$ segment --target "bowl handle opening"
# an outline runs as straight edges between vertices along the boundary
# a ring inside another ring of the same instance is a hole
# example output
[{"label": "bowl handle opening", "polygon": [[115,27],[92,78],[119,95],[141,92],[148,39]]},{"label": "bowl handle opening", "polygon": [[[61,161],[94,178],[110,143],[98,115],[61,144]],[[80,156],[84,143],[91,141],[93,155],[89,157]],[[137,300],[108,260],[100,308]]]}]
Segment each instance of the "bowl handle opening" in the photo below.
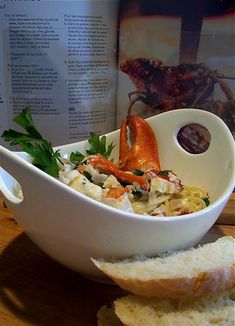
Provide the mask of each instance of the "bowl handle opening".
[{"label": "bowl handle opening", "polygon": [[23,159],[19,157],[15,154],[2,146],[0,146],[0,193],[6,202],[10,202],[12,204],[20,204],[23,200],[23,194],[24,176],[21,174],[23,173],[22,164]]}]

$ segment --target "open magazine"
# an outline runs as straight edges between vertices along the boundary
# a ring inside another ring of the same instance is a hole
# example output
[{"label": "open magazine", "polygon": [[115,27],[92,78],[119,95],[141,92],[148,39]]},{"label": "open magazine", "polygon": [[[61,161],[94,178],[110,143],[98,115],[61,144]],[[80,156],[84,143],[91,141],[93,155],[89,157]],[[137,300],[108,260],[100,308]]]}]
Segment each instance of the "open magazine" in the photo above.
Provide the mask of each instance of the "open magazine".
[{"label": "open magazine", "polygon": [[[90,132],[102,134],[120,127],[121,119],[129,113],[147,117],[166,111],[184,107],[207,110],[216,114],[224,120],[234,135],[235,133],[235,19],[235,12],[233,1],[210,0],[174,1],[113,0],[59,1],[36,0],[26,1],[6,1],[0,3],[0,133],[9,128],[13,128],[12,118],[25,107],[30,107],[34,119],[41,133],[55,145],[79,141],[88,138]],[[7,145],[0,139],[1,144]]]}]

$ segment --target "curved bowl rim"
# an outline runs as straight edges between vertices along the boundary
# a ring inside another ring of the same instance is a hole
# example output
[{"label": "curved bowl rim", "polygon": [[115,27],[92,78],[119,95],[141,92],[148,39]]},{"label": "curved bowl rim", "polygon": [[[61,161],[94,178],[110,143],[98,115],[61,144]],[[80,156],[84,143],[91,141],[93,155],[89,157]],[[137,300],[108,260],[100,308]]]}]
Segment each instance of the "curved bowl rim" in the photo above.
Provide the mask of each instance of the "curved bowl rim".
[{"label": "curved bowl rim", "polygon": [[[15,151],[11,152],[15,157],[16,160],[20,160],[23,165],[24,165],[34,173],[38,174],[41,177],[53,183],[58,187],[62,188],[64,192],[65,191],[70,192],[79,199],[84,201],[92,205],[92,206],[101,208],[102,210],[106,210],[109,214],[116,215],[125,219],[125,218],[137,220],[156,222],[182,221],[190,219],[198,218],[198,217],[216,209],[222,202],[228,200],[234,188],[234,184],[231,179],[229,183],[226,188],[218,199],[213,202],[208,206],[201,210],[196,212],[183,215],[173,216],[164,216],[166,217],[144,215],[123,211],[119,209],[105,204],[89,197],[81,193],[65,184],[59,180],[54,178],[43,171],[39,169],[33,165],[27,160],[19,156],[21,154],[26,154],[21,151]],[[16,200],[15,204],[20,204],[24,199],[20,200],[15,196]],[[1,175],[1,169],[0,171],[0,177]]]}]

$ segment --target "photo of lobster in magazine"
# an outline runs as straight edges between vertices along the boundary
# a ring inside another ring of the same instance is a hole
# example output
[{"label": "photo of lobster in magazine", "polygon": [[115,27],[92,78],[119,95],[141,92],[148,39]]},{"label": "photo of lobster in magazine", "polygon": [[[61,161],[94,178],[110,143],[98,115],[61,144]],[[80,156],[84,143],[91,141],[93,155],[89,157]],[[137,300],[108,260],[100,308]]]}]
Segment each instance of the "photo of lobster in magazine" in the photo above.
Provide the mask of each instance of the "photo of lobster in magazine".
[{"label": "photo of lobster in magazine", "polygon": [[[235,134],[235,6],[232,0],[194,0],[190,1],[158,0],[147,1],[141,0],[75,0],[6,1],[1,2],[0,11],[0,132],[13,127],[12,120],[25,107],[29,107],[36,123],[46,138],[50,140],[54,146],[88,139],[90,132],[101,134],[120,128],[122,119],[128,114],[134,114],[144,118],[179,108],[190,108],[210,111],[224,120],[234,136]],[[203,131],[191,126],[182,135],[183,143],[192,138],[198,143],[202,140],[205,144],[209,141]],[[189,145],[189,151],[196,152],[192,141]],[[0,139],[1,144],[9,146]]]},{"label": "photo of lobster in magazine", "polygon": [[119,48],[118,105],[118,122],[129,108],[129,112],[146,117],[167,111],[186,107],[210,111],[223,119],[231,131],[235,135],[235,18],[235,7],[232,1],[164,1],[122,1],[120,23]]}]

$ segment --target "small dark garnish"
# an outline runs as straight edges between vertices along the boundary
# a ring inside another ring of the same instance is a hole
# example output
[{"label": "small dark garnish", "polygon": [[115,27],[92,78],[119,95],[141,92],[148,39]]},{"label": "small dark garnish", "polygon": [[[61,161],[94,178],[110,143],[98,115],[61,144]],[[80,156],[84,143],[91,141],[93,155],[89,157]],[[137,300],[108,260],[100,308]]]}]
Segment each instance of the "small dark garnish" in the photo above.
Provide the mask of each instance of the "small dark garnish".
[{"label": "small dark garnish", "polygon": [[167,176],[169,172],[172,172],[172,170],[162,170],[156,173],[158,174],[156,175],[161,176]]},{"label": "small dark garnish", "polygon": [[127,185],[131,185],[134,183],[125,181],[120,181],[120,184],[124,187],[129,186]]},{"label": "small dark garnish", "polygon": [[140,170],[137,169],[133,171],[133,174],[139,176],[145,175],[144,174],[144,172]]},{"label": "small dark garnish", "polygon": [[93,182],[92,177],[90,173],[86,171],[84,171],[83,174],[90,182]]},{"label": "small dark garnish", "polygon": [[134,195],[135,199],[140,199],[142,197],[142,193],[139,191],[134,191],[133,189],[132,194]]},{"label": "small dark garnish", "polygon": [[206,205],[207,206],[211,205],[210,204],[210,202],[209,197],[204,197],[206,198],[202,198]]},{"label": "small dark garnish", "polygon": [[162,193],[158,191],[155,191],[155,194],[157,197],[162,195]]},{"label": "small dark garnish", "polygon": [[85,160],[81,162],[81,165],[87,165],[89,163],[87,162],[89,161]]}]

